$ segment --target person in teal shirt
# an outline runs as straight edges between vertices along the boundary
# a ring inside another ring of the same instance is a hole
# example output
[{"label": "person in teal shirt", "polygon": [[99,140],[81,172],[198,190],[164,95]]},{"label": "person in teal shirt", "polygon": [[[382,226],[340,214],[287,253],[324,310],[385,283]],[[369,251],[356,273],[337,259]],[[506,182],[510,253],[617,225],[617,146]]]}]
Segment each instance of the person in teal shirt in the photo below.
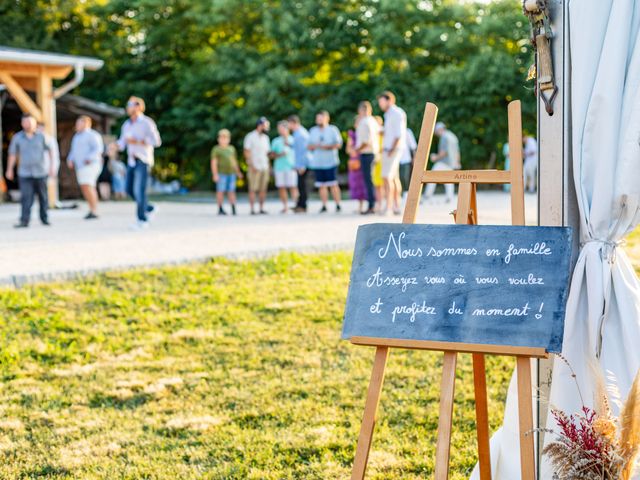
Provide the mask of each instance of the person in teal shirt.
[{"label": "person in teal shirt", "polygon": [[287,188],[294,203],[298,201],[298,190],[297,186],[298,182],[297,173],[295,167],[295,153],[293,147],[293,140],[289,130],[288,122],[284,120],[277,123],[277,128],[279,136],[273,139],[271,143],[271,151],[270,155],[274,160],[273,167],[276,187],[278,188],[280,198],[283,204],[283,209],[281,213],[287,213],[289,210]]}]

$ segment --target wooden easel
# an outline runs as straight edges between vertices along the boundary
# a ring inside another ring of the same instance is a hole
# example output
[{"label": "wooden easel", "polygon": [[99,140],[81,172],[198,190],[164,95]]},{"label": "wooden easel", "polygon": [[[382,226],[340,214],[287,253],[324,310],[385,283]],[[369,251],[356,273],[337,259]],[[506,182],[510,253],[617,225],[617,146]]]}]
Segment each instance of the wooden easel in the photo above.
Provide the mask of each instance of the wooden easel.
[{"label": "wooden easel", "polygon": [[[516,356],[517,368],[521,471],[521,480],[535,480],[532,396],[530,358],[548,358],[548,353],[542,348],[391,339],[368,337],[351,337],[352,344],[375,346],[376,351],[352,473],[352,480],[364,480],[388,354],[390,347],[443,351],[444,355],[434,479],[441,480],[448,479],[457,353],[472,353],[473,363],[479,467],[481,480],[491,480],[487,391],[484,354]],[[522,146],[521,107],[519,101],[512,101],[508,107],[508,117],[511,170],[426,171],[437,114],[437,106],[428,102],[426,106],[402,223],[415,224],[423,183],[455,183],[459,185],[457,209],[454,213],[456,224],[477,224],[476,184],[511,184],[511,208],[513,225],[525,225]]]}]

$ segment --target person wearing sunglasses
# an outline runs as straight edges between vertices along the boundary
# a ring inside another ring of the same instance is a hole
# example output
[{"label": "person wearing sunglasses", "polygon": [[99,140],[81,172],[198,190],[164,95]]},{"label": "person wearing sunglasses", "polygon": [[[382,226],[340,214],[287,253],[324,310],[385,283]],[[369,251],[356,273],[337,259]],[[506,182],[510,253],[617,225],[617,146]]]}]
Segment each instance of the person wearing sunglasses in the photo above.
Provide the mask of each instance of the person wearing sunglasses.
[{"label": "person wearing sunglasses", "polygon": [[149,172],[154,163],[154,148],[161,146],[161,139],[155,122],[144,114],[145,104],[142,98],[131,96],[128,101],[126,107],[129,119],[124,122],[118,142],[119,150],[127,152],[127,165],[126,188],[127,194],[135,200],[137,207],[137,222],[133,227],[140,229],[147,227],[149,218],[155,211],[155,207],[147,202],[147,194],[146,189]]}]

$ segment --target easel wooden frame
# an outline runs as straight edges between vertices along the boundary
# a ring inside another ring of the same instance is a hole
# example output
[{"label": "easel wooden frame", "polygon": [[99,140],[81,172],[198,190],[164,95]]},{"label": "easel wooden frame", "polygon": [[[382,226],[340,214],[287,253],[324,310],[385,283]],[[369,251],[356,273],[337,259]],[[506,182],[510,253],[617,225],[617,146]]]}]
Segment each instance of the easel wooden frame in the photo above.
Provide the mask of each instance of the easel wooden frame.
[{"label": "easel wooden frame", "polygon": [[[516,356],[517,370],[521,471],[521,480],[535,480],[535,457],[533,431],[533,399],[531,383],[531,358],[548,358],[548,353],[542,348],[456,343],[364,337],[351,337],[351,343],[359,345],[375,346],[376,350],[352,472],[351,480],[364,480],[385,370],[390,348],[402,348],[443,351],[444,355],[436,453],[435,480],[448,480],[457,355],[460,351],[472,354],[473,363],[479,467],[481,480],[491,480],[487,390],[484,354]],[[459,185],[457,209],[454,213],[456,224],[478,224],[476,193],[476,184],[511,184],[511,212],[513,225],[525,225],[524,200],[521,111],[520,101],[512,101],[508,107],[509,142],[511,170],[427,171],[428,158],[438,111],[434,104],[426,103],[403,220],[407,224],[415,223],[423,185],[427,183],[455,183]]]}]

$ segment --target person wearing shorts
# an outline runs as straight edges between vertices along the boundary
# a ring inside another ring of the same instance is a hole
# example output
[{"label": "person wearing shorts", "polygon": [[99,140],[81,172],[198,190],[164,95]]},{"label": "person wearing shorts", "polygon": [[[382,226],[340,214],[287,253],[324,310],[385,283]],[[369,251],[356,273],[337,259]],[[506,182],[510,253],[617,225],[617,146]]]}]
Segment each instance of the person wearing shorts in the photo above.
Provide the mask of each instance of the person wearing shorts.
[{"label": "person wearing shorts", "polygon": [[67,163],[70,169],[75,170],[78,183],[80,186],[82,194],[88,204],[89,212],[84,218],[88,220],[98,218],[97,212],[98,198],[96,187],[97,180],[103,168],[103,158],[104,146],[102,138],[99,133],[91,128],[92,122],[91,118],[85,115],[81,115],[76,121],[76,132],[72,140],[70,149],[67,159]]},{"label": "person wearing shorts", "polygon": [[267,213],[264,207],[269,181],[269,166],[270,141],[267,133],[270,126],[269,121],[264,117],[260,117],[256,123],[256,128],[251,132],[245,136],[243,144],[244,156],[246,160],[248,168],[248,180],[250,209],[252,215],[256,214],[254,207],[257,194],[259,205],[259,209],[258,213],[263,214]]},{"label": "person wearing shorts", "polygon": [[298,177],[295,168],[296,164],[293,143],[293,139],[290,134],[288,121],[284,120],[277,123],[277,128],[279,136],[273,139],[271,143],[271,157],[275,160],[273,165],[275,180],[275,184],[278,189],[280,198],[283,204],[283,209],[281,213],[288,213],[289,210],[287,188],[294,203],[298,201]]},{"label": "person wearing shorts", "polygon": [[341,212],[340,201],[341,193],[337,178],[337,169],[339,162],[338,150],[342,147],[343,141],[339,129],[335,126],[329,124],[330,120],[330,115],[325,109],[316,115],[316,125],[309,131],[308,149],[311,153],[310,165],[315,174],[315,185],[319,190],[322,203],[321,213],[327,212],[327,206],[329,190],[331,190],[336,206],[336,212]]},{"label": "person wearing shorts", "polygon": [[382,174],[384,186],[384,192],[383,196],[386,202],[381,212],[384,215],[392,208],[394,214],[400,214],[400,193],[398,187],[400,161],[405,147],[407,122],[406,121],[406,113],[396,105],[396,97],[391,91],[386,91],[378,96],[378,102],[379,106],[384,113],[383,147],[382,164]]},{"label": "person wearing shorts", "polygon": [[218,215],[225,215],[227,214],[223,207],[225,193],[227,194],[231,209],[232,215],[236,215],[236,184],[237,178],[243,178],[242,173],[239,168],[235,146],[230,145],[231,135],[228,129],[223,129],[218,132],[218,144],[214,146],[211,152],[211,162],[212,178],[216,185],[216,196],[218,207]]}]

